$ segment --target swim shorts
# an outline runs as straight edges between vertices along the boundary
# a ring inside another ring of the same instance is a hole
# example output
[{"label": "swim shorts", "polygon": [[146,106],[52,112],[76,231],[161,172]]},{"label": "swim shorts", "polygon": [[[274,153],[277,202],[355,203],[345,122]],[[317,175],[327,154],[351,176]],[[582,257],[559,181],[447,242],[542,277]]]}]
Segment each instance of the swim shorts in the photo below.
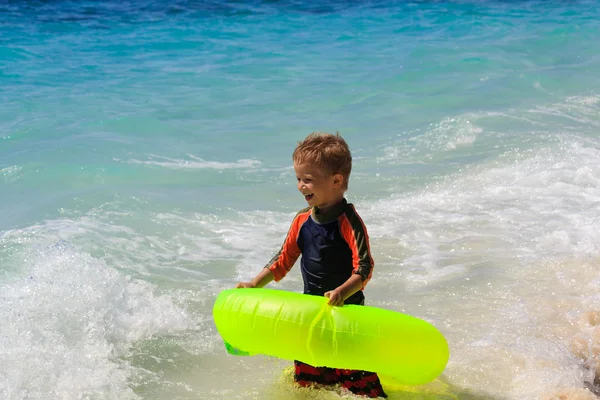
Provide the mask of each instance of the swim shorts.
[{"label": "swim shorts", "polygon": [[357,370],[339,369],[324,367],[315,367],[298,361],[294,361],[295,372],[294,379],[300,386],[306,387],[314,384],[329,385],[340,384],[354,394],[374,398],[379,397],[388,398],[382,387],[377,373]]}]

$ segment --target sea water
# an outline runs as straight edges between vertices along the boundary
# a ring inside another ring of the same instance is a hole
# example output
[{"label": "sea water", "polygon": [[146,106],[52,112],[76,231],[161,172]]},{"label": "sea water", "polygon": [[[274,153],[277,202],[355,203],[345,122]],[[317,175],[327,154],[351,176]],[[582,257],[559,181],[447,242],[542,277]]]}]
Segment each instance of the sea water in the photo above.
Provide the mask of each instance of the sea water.
[{"label": "sea water", "polygon": [[[211,307],[219,291],[253,277],[277,251],[295,212],[306,205],[296,186],[290,157],[296,143],[312,131],[340,132],[352,148],[354,163],[347,196],[367,224],[376,267],[365,292],[368,304],[414,315],[435,324],[448,340],[452,355],[441,380],[456,399],[539,399],[594,389],[594,361],[593,328],[584,314],[600,308],[600,1],[511,1],[489,0],[437,1],[117,1],[0,1],[0,399],[236,399],[339,398],[343,392],[297,390],[281,376],[289,362],[266,357],[229,357],[212,321]],[[302,291],[298,266],[274,288]],[[583,356],[573,353],[574,339],[590,345]],[[393,392],[391,399],[423,398]]]}]

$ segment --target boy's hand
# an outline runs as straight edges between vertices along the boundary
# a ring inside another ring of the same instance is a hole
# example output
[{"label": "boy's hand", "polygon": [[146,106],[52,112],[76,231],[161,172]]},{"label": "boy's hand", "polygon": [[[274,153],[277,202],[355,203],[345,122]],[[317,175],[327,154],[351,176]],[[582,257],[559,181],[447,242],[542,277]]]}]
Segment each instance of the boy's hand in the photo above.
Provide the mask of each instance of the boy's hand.
[{"label": "boy's hand", "polygon": [[240,282],[236,284],[235,288],[254,288],[255,286],[250,282]]},{"label": "boy's hand", "polygon": [[334,306],[343,306],[344,304],[344,299],[341,293],[338,289],[334,289],[334,290],[326,292],[324,295],[325,297],[329,298],[328,304]]}]

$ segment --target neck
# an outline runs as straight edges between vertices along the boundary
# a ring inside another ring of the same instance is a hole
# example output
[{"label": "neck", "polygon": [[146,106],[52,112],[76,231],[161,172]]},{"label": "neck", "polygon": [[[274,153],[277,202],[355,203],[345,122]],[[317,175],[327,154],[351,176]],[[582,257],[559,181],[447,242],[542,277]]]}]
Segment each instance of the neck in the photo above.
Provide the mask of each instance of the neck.
[{"label": "neck", "polygon": [[313,216],[316,221],[321,223],[329,221],[335,219],[345,210],[347,203],[346,199],[343,197],[338,200],[329,204],[324,207],[313,207]]}]

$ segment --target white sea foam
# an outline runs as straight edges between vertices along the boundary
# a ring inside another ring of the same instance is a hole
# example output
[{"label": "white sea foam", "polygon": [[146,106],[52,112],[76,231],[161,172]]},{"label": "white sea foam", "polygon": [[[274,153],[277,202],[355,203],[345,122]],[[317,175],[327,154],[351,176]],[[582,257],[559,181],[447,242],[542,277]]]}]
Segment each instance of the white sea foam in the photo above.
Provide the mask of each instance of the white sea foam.
[{"label": "white sea foam", "polygon": [[[78,252],[66,242],[60,241],[51,246],[25,246],[18,253],[22,269],[0,284],[0,317],[3,322],[0,328],[0,396],[4,399],[40,399],[55,398],[68,399],[77,397],[134,399],[139,397],[131,389],[130,385],[142,371],[126,361],[131,347],[156,335],[163,335],[188,329],[192,326],[185,311],[174,302],[173,296],[156,294],[153,286],[142,281],[132,279],[84,253]],[[1,239],[4,245],[18,241],[19,232],[12,232]]]},{"label": "white sea foam", "polygon": [[212,169],[216,170],[237,169],[254,169],[261,165],[261,162],[257,160],[247,159],[242,159],[232,162],[208,161],[189,154],[187,159],[179,159],[155,155],[149,155],[149,160],[130,159],[127,163],[161,167],[173,169]]}]

